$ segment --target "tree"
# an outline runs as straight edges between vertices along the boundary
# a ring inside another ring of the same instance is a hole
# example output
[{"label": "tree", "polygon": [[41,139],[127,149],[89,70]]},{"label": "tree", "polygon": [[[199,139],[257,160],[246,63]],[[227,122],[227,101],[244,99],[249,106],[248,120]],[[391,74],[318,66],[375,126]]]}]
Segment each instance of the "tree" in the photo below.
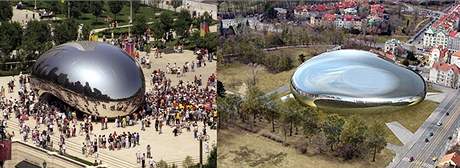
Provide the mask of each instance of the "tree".
[{"label": "tree", "polygon": [[264,14],[265,18],[270,19],[275,19],[277,16],[277,12],[271,4],[272,3],[267,2],[269,3],[266,3],[264,9],[265,7]]},{"label": "tree", "polygon": [[373,157],[372,162],[376,162],[375,161],[376,154],[381,152],[385,147],[387,143],[385,138],[387,133],[386,129],[384,128],[382,123],[373,123],[369,128],[367,139],[366,141],[367,145],[371,150],[373,154]]},{"label": "tree", "polygon": [[319,117],[317,112],[310,108],[306,108],[304,107],[301,112],[301,118],[304,135],[310,140],[311,140],[311,137],[319,132],[320,128],[320,126]]},{"label": "tree", "polygon": [[92,13],[96,18],[96,22],[98,20],[98,16],[99,18],[102,14],[104,5],[104,1],[90,1],[91,5],[91,9],[90,9]]},{"label": "tree", "polygon": [[331,114],[330,116],[329,114],[323,122],[321,128],[322,126],[322,133],[323,131],[325,135],[327,140],[326,144],[330,145],[330,149],[333,151],[334,150],[334,146],[339,143],[341,134],[343,129],[343,125],[345,124],[345,120],[340,116],[336,114]]},{"label": "tree", "polygon": [[172,0],[171,3],[171,4],[175,11],[176,11],[177,8],[181,6],[182,6],[182,0]]},{"label": "tree", "polygon": [[277,97],[274,93],[273,95],[270,96],[270,100],[272,100],[268,102],[266,106],[266,110],[264,110],[265,118],[266,116],[267,120],[271,122],[272,128],[272,132],[275,132],[275,120],[279,119],[281,115],[280,110],[280,106],[282,106],[278,103],[281,103],[276,101]]},{"label": "tree", "polygon": [[135,17],[133,24],[133,28],[132,30],[133,34],[138,35],[143,35],[146,31],[148,28],[147,21],[144,15],[137,15],[139,16]]},{"label": "tree", "polygon": [[166,161],[162,160],[161,160],[157,163],[157,167],[160,168],[168,168],[169,167]]},{"label": "tree", "polygon": [[12,51],[16,49],[21,45],[22,35],[23,32],[20,24],[16,22],[11,23],[9,22],[2,22],[0,25],[0,49],[4,54],[9,55]]},{"label": "tree", "polygon": [[118,13],[120,13],[123,8],[124,4],[124,2],[122,1],[110,1],[108,2],[109,8],[111,12],[114,16],[115,21],[116,19],[116,17]]},{"label": "tree", "polygon": [[160,22],[163,26],[163,28],[165,32],[169,32],[173,27],[173,25],[174,21],[172,16],[171,13],[167,12],[162,12],[159,17],[159,20]]},{"label": "tree", "polygon": [[177,35],[183,37],[183,38],[188,36],[189,35],[188,31],[192,22],[192,20],[190,14],[187,10],[181,10],[181,11],[179,14],[179,15],[174,24],[174,28]]},{"label": "tree", "polygon": [[253,116],[253,120],[252,121],[251,126],[254,127],[256,120],[257,115],[261,113],[264,107],[264,101],[262,100],[263,92],[262,92],[254,85],[249,85],[244,99],[241,105],[241,110],[245,113]]},{"label": "tree", "polygon": [[2,22],[11,20],[11,19],[13,15],[13,11],[12,6],[11,6],[9,1],[0,1],[0,22]]},{"label": "tree", "polygon": [[84,40],[88,40],[89,38],[90,33],[91,31],[91,27],[88,25],[83,25],[82,30],[82,34],[81,39]]},{"label": "tree", "polygon": [[366,138],[368,130],[366,124],[355,116],[353,116],[349,119],[348,119],[344,125],[340,138],[341,142],[341,146],[339,151],[339,155],[343,157],[345,160],[349,160],[356,157],[359,157],[365,154],[367,149],[365,146]]},{"label": "tree", "polygon": [[298,59],[300,64],[303,64],[301,63],[305,62],[305,57],[306,57],[303,53],[299,55],[298,54]]},{"label": "tree", "polygon": [[41,22],[36,20],[32,20],[27,23],[27,27],[24,31],[24,37],[28,37],[23,39],[22,46],[21,48],[26,52],[26,60],[35,59],[42,53],[46,51],[52,47],[51,38],[51,33],[50,28],[46,22]]},{"label": "tree", "polygon": [[77,18],[81,16],[82,10],[82,9],[87,10],[85,6],[85,2],[73,0],[68,0],[66,6],[65,10],[66,9],[70,8],[70,17],[73,18]]},{"label": "tree", "polygon": [[217,168],[217,148],[218,147],[214,146],[210,153],[210,154],[207,159],[207,163],[204,165],[202,166],[205,168]]},{"label": "tree", "polygon": [[67,42],[76,40],[78,35],[78,27],[77,22],[72,19],[67,19],[63,21],[63,22],[56,25],[54,31],[53,30],[54,36],[54,41],[57,45],[62,44]]},{"label": "tree", "polygon": [[227,122],[231,122],[235,119],[237,118],[237,114],[239,114],[239,108],[241,104],[242,101],[240,97],[232,94],[230,94],[223,97],[217,97],[217,107],[219,114],[219,126],[223,127],[225,126]]},{"label": "tree", "polygon": [[220,80],[217,80],[217,93],[219,97],[224,97],[226,93],[224,92],[226,92],[225,88],[223,84]]},{"label": "tree", "polygon": [[193,166],[194,165],[193,160],[191,156],[187,156],[183,162],[182,164],[184,168],[188,168]]},{"label": "tree", "polygon": [[164,38],[166,33],[163,29],[163,25],[160,22],[156,21],[152,24],[152,29],[151,27],[153,37],[156,39],[160,39]]},{"label": "tree", "polygon": [[141,5],[140,0],[132,0],[132,7],[133,13],[137,13],[140,8]]},{"label": "tree", "polygon": [[285,118],[285,122],[288,122],[289,124],[289,136],[292,136],[293,130],[300,123],[302,116],[303,110],[305,109],[297,100],[293,99],[288,99],[284,104],[285,106],[283,107],[287,112],[284,117]]}]

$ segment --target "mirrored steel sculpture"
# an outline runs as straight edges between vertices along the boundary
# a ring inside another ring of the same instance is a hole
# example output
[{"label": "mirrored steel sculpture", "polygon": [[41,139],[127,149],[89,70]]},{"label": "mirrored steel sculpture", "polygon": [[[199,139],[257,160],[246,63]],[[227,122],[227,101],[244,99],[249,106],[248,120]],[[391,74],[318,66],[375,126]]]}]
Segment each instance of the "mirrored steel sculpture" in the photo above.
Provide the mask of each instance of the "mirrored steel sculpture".
[{"label": "mirrored steel sculpture", "polygon": [[46,93],[53,95],[69,105],[74,107],[83,112],[90,114],[101,116],[114,117],[127,115],[133,112],[143,103],[145,88],[145,80],[142,70],[137,62],[125,52],[121,49],[105,43],[95,42],[70,42],[53,48],[40,56],[32,68],[31,77],[31,86],[38,90],[39,95]]},{"label": "mirrored steel sculpture", "polygon": [[328,111],[344,112],[353,111],[378,112],[382,110],[393,110],[416,104],[424,100],[426,93],[426,85],[424,80],[419,74],[380,58],[375,54],[366,51],[354,50],[336,50],[338,51],[327,52],[314,57],[300,65],[292,76],[290,85],[291,91],[296,99],[307,105]]}]

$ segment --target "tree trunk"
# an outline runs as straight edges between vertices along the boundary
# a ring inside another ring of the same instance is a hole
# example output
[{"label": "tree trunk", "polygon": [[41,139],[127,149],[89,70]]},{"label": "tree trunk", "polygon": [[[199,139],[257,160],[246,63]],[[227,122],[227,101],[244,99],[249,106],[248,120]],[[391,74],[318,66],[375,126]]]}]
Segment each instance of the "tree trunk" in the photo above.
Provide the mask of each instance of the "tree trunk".
[{"label": "tree trunk", "polygon": [[298,135],[298,127],[299,126],[295,125],[295,135]]},{"label": "tree trunk", "polygon": [[375,161],[377,150],[377,148],[374,148],[374,150],[372,162],[376,162]]},{"label": "tree trunk", "polygon": [[275,132],[275,126],[274,117],[272,115],[272,121],[271,119],[272,125],[272,132]]},{"label": "tree trunk", "polygon": [[290,136],[292,136],[293,128],[293,122],[290,122],[289,135]]}]

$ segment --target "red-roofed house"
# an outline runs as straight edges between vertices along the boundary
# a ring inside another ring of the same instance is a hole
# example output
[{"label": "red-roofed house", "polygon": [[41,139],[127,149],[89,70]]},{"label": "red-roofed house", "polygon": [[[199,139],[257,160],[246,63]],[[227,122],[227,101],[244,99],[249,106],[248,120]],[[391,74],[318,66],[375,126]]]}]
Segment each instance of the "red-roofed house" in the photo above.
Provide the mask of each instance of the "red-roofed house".
[{"label": "red-roofed house", "polygon": [[460,156],[457,152],[453,152],[451,153],[443,156],[443,157],[438,164],[438,167],[445,168],[449,168],[453,167],[454,168],[458,166],[456,165],[460,166]]},{"label": "red-roofed house", "polygon": [[451,56],[450,60],[450,64],[454,64],[458,66],[459,68],[460,66],[460,51],[456,51],[458,52],[454,52]]},{"label": "red-roofed house", "polygon": [[444,63],[434,63],[431,69],[430,70],[429,81],[434,83],[448,87],[454,88],[458,88],[460,83],[459,79],[460,71],[459,67],[456,65]]},{"label": "red-roofed house", "polygon": [[328,13],[324,14],[322,19],[324,20],[322,21],[332,22],[336,20],[336,18],[335,14],[331,14]]},{"label": "red-roofed house", "polygon": [[381,4],[373,4],[375,5],[371,5],[370,8],[370,14],[373,15],[382,15],[384,12],[384,6]]},{"label": "red-roofed house", "polygon": [[446,63],[448,54],[448,50],[447,48],[442,46],[440,46],[432,48],[430,52],[429,63],[430,66],[433,66],[434,63]]}]

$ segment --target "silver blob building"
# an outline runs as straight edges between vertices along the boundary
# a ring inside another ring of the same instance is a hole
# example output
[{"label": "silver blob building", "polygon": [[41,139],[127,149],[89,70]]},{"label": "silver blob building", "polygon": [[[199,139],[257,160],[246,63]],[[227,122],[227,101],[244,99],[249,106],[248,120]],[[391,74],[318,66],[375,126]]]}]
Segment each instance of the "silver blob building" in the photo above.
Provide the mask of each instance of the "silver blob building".
[{"label": "silver blob building", "polygon": [[32,88],[37,89],[40,96],[46,93],[51,94],[69,105],[85,113],[109,118],[128,115],[133,112],[141,106],[144,100],[145,84],[144,75],[140,66],[134,59],[121,49],[105,43],[84,41],[86,42],[72,42],[60,45],[53,48],[41,55],[32,68],[31,77],[31,84]]},{"label": "silver blob building", "polygon": [[320,54],[305,62],[297,68],[291,79],[290,84],[291,91],[296,99],[307,105],[328,111],[341,112],[353,111],[378,112],[384,110],[394,110],[416,104],[424,100],[426,93],[426,85],[424,79],[418,74],[410,70],[384,60],[380,58],[375,54],[366,51],[354,50],[339,50]]}]

